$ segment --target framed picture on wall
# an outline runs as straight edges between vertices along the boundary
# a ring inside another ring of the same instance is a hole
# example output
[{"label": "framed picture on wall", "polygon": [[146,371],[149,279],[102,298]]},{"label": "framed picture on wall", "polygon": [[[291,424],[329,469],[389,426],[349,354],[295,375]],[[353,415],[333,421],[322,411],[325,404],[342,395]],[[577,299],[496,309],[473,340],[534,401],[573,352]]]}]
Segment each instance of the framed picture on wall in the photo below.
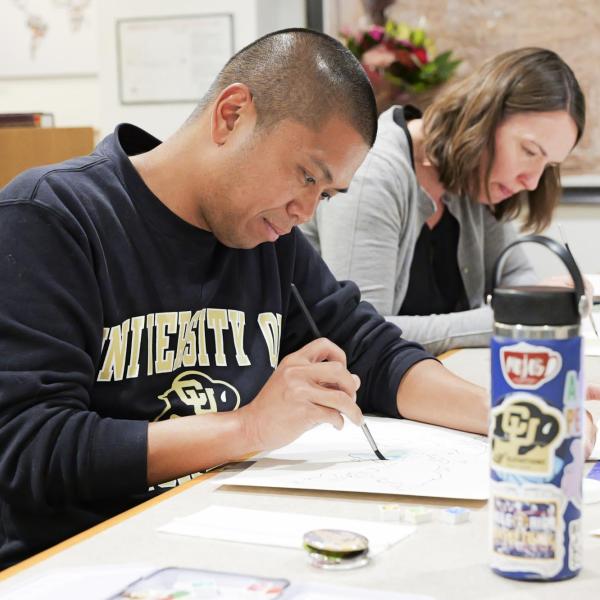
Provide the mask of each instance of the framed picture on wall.
[{"label": "framed picture on wall", "polygon": [[126,104],[184,103],[196,102],[208,88],[223,65],[234,54],[233,14],[194,15],[122,19],[116,21],[118,71],[120,102]]},{"label": "framed picture on wall", "polygon": [[92,75],[98,71],[98,42],[97,5],[95,0],[3,0],[2,5],[0,23],[0,78],[50,77]]}]

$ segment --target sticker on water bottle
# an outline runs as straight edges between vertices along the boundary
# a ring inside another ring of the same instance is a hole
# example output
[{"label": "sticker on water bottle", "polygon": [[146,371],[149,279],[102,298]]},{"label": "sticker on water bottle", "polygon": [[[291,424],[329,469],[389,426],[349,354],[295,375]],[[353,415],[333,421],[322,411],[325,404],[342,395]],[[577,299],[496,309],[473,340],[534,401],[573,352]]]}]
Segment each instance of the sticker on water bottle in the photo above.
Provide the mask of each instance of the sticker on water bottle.
[{"label": "sticker on water bottle", "polygon": [[581,519],[575,519],[569,523],[569,548],[568,563],[570,571],[576,571],[582,568],[582,551],[581,528]]},{"label": "sticker on water bottle", "polygon": [[542,577],[551,577],[560,572],[564,559],[563,529],[561,524],[564,517],[565,498],[554,486],[548,485],[517,487],[497,482],[493,487],[492,503],[491,507],[493,567],[505,571],[514,571],[534,573]]},{"label": "sticker on water bottle", "polygon": [[492,466],[496,470],[510,473],[546,477],[553,475],[556,469],[555,458],[555,450],[564,439],[565,425],[563,414],[536,395],[523,392],[517,392],[506,396],[501,403],[492,410],[491,454]]},{"label": "sticker on water bottle", "polygon": [[505,380],[511,387],[529,390],[536,390],[556,377],[560,372],[562,365],[562,358],[561,354],[545,346],[538,346],[525,342],[518,343],[501,347],[500,354],[502,372]]},{"label": "sticker on water bottle", "polygon": [[579,381],[577,371],[570,370],[566,372],[563,394],[563,405],[567,428],[566,433],[567,437],[581,437],[583,433],[583,426],[585,409],[580,401],[582,395],[579,388]]}]

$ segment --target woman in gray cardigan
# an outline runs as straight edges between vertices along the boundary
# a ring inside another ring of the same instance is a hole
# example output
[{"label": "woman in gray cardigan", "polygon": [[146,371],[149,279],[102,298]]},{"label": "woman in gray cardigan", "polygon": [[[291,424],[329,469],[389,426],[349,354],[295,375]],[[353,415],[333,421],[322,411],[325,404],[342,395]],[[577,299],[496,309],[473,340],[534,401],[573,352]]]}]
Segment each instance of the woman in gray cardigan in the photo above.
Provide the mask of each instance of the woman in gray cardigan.
[{"label": "woman in gray cardigan", "polygon": [[[404,337],[418,341],[436,354],[450,348],[487,345],[492,329],[492,312],[483,300],[491,287],[492,268],[500,251],[518,235],[512,222],[523,206],[528,209],[524,227],[538,231],[548,225],[560,194],[559,165],[582,137],[585,119],[584,96],[570,68],[552,51],[528,47],[498,55],[440,95],[422,116],[412,107],[393,107],[380,116],[377,141],[352,181],[349,191],[330,203],[321,203],[313,220],[302,228],[338,279],[355,280],[364,298],[404,331]],[[536,282],[536,276],[520,246],[509,253],[501,284],[523,284]]]}]

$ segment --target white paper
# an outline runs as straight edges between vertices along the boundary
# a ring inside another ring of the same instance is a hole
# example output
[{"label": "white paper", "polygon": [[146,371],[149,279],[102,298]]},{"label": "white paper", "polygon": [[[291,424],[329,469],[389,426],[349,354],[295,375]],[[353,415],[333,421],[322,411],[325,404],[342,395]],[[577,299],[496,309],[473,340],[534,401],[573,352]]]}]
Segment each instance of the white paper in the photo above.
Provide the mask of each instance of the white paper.
[{"label": "white paper", "polygon": [[589,281],[592,286],[593,292],[593,298],[595,302],[600,301],[600,274],[596,273],[585,273],[584,275],[585,279]]},{"label": "white paper", "polygon": [[221,506],[211,506],[183,518],[177,518],[158,528],[159,532],[237,542],[286,547],[300,549],[302,548],[304,534],[310,530],[326,528],[348,530],[365,536],[369,541],[370,554],[374,555],[383,551],[411,534],[415,527],[398,523],[382,522],[319,516],[307,514],[255,510]]},{"label": "white paper", "polygon": [[600,339],[596,334],[592,325],[591,320],[593,320],[596,327],[596,330],[600,332],[600,314],[595,309],[589,316],[581,320],[581,334],[583,338],[584,356],[600,356]]},{"label": "white paper", "polygon": [[[596,333],[596,331],[600,332],[600,312],[596,305],[588,317],[581,319],[581,335],[583,339],[584,356],[600,356],[600,339]],[[594,298],[598,292],[599,293],[600,288],[596,282],[596,281],[600,281],[600,275],[591,276],[586,274],[586,277],[594,277]],[[595,326],[596,330],[595,331],[592,322]]]},{"label": "white paper", "polygon": [[590,504],[600,502],[600,481],[584,477],[583,479],[582,492],[582,498],[584,504]]},{"label": "white paper", "polygon": [[6,592],[2,592],[2,600],[46,600],[50,598],[64,600],[103,600],[118,593],[132,582],[155,570],[155,566],[135,564],[105,565],[84,567],[53,569]]},{"label": "white paper", "polygon": [[235,485],[361,492],[466,499],[487,499],[489,495],[489,446],[485,437],[400,419],[368,417],[367,424],[380,450],[388,460],[380,461],[373,454],[361,429],[347,421],[342,431],[338,432],[329,425],[321,425],[307,432],[294,442],[259,459],[251,467],[224,480],[225,484]]},{"label": "white paper", "polygon": [[[595,420],[595,425],[597,430],[597,434],[595,444],[588,459],[585,460],[600,460],[600,418]],[[596,403],[599,401],[590,401],[586,403],[586,407],[589,411],[595,402]]]},{"label": "white paper", "polygon": [[584,349],[584,356],[600,356],[600,339],[596,338],[594,333],[594,338],[588,337],[584,337],[583,345]]}]

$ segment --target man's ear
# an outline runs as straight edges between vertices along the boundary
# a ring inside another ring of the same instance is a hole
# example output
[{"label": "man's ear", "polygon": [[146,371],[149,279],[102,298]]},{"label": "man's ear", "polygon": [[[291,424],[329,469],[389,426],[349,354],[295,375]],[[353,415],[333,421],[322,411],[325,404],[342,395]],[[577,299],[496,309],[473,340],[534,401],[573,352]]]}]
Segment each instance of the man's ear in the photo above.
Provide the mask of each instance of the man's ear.
[{"label": "man's ear", "polygon": [[242,123],[254,125],[256,118],[256,111],[251,91],[247,85],[239,83],[234,83],[225,88],[219,95],[215,102],[212,115],[211,132],[213,141],[218,145],[223,145],[230,137],[232,133],[239,129]]}]

